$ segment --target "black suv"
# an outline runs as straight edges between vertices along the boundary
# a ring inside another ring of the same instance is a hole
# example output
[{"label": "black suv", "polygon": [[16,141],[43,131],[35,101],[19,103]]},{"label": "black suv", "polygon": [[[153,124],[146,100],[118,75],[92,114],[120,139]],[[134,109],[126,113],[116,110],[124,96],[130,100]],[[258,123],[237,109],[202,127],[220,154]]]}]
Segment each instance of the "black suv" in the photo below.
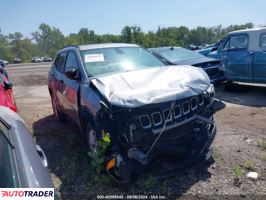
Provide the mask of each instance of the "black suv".
[{"label": "black suv", "polygon": [[195,163],[210,157],[210,146],[216,133],[216,128],[214,123],[212,106],[214,95],[214,88],[207,75],[202,69],[188,66],[167,66],[156,57],[146,50],[136,45],[128,44],[94,44],[96,45],[69,46],[59,51],[49,73],[49,90],[55,116],[62,121],[67,117],[77,123],[86,139],[90,152],[95,155],[102,150],[103,141],[108,143],[108,147],[105,151],[105,164],[107,172],[116,180],[123,181],[129,181],[133,174],[137,174],[153,162],[162,163],[172,160],[176,161],[180,164]]}]

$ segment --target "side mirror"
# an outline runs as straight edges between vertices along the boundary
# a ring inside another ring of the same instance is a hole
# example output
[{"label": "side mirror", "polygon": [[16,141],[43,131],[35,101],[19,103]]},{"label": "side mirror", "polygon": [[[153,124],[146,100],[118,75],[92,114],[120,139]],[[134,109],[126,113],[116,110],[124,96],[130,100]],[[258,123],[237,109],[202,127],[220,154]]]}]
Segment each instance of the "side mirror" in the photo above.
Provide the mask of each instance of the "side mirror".
[{"label": "side mirror", "polygon": [[14,84],[10,81],[4,81],[4,86],[5,90],[12,89],[13,85]]},{"label": "side mirror", "polygon": [[79,73],[77,68],[73,68],[73,69],[65,71],[65,73],[64,73],[66,77],[72,80],[78,80],[79,78]]},{"label": "side mirror", "polygon": [[2,67],[5,67],[5,64],[2,62],[0,62]]}]

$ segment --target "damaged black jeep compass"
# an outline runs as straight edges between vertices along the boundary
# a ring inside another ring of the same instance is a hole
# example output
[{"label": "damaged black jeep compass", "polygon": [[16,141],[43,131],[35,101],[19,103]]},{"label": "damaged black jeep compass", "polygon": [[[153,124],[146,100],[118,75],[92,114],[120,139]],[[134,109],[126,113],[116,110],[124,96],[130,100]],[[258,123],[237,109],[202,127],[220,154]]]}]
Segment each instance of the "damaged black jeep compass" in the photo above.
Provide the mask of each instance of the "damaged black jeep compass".
[{"label": "damaged black jeep compass", "polygon": [[73,46],[66,47],[59,51],[49,73],[49,88],[54,114],[60,121],[67,117],[77,123],[86,139],[90,151],[96,153],[101,149],[102,141],[108,141],[108,145],[105,151],[105,167],[108,174],[118,181],[127,181],[151,165],[156,166],[167,163],[177,163],[184,166],[192,165],[209,158],[211,154],[210,147],[216,133],[216,129],[213,119],[213,110],[212,105],[214,97],[214,88],[207,75],[202,69],[188,66],[167,66],[146,50],[136,45],[126,44],[97,44],[93,45]]}]

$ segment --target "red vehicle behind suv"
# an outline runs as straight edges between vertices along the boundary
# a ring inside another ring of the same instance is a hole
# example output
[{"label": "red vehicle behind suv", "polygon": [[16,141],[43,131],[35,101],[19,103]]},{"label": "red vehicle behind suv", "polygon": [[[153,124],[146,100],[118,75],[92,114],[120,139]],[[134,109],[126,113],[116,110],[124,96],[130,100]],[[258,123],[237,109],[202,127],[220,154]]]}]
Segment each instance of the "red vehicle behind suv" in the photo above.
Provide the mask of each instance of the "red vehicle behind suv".
[{"label": "red vehicle behind suv", "polygon": [[0,105],[7,107],[16,112],[17,110],[16,104],[15,101],[13,94],[12,87],[13,86],[12,82],[8,80],[7,74],[3,68],[0,68]]}]

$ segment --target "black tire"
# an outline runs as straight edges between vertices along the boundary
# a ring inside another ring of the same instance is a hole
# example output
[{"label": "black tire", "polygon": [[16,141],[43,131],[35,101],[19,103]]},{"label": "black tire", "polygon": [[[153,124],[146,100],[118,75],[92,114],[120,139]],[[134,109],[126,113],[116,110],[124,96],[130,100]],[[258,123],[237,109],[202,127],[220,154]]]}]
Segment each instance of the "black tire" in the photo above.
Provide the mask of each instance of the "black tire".
[{"label": "black tire", "polygon": [[55,97],[51,94],[51,98],[52,106],[55,118],[60,121],[66,121],[67,118],[65,114],[60,111],[57,106],[56,103]]}]

